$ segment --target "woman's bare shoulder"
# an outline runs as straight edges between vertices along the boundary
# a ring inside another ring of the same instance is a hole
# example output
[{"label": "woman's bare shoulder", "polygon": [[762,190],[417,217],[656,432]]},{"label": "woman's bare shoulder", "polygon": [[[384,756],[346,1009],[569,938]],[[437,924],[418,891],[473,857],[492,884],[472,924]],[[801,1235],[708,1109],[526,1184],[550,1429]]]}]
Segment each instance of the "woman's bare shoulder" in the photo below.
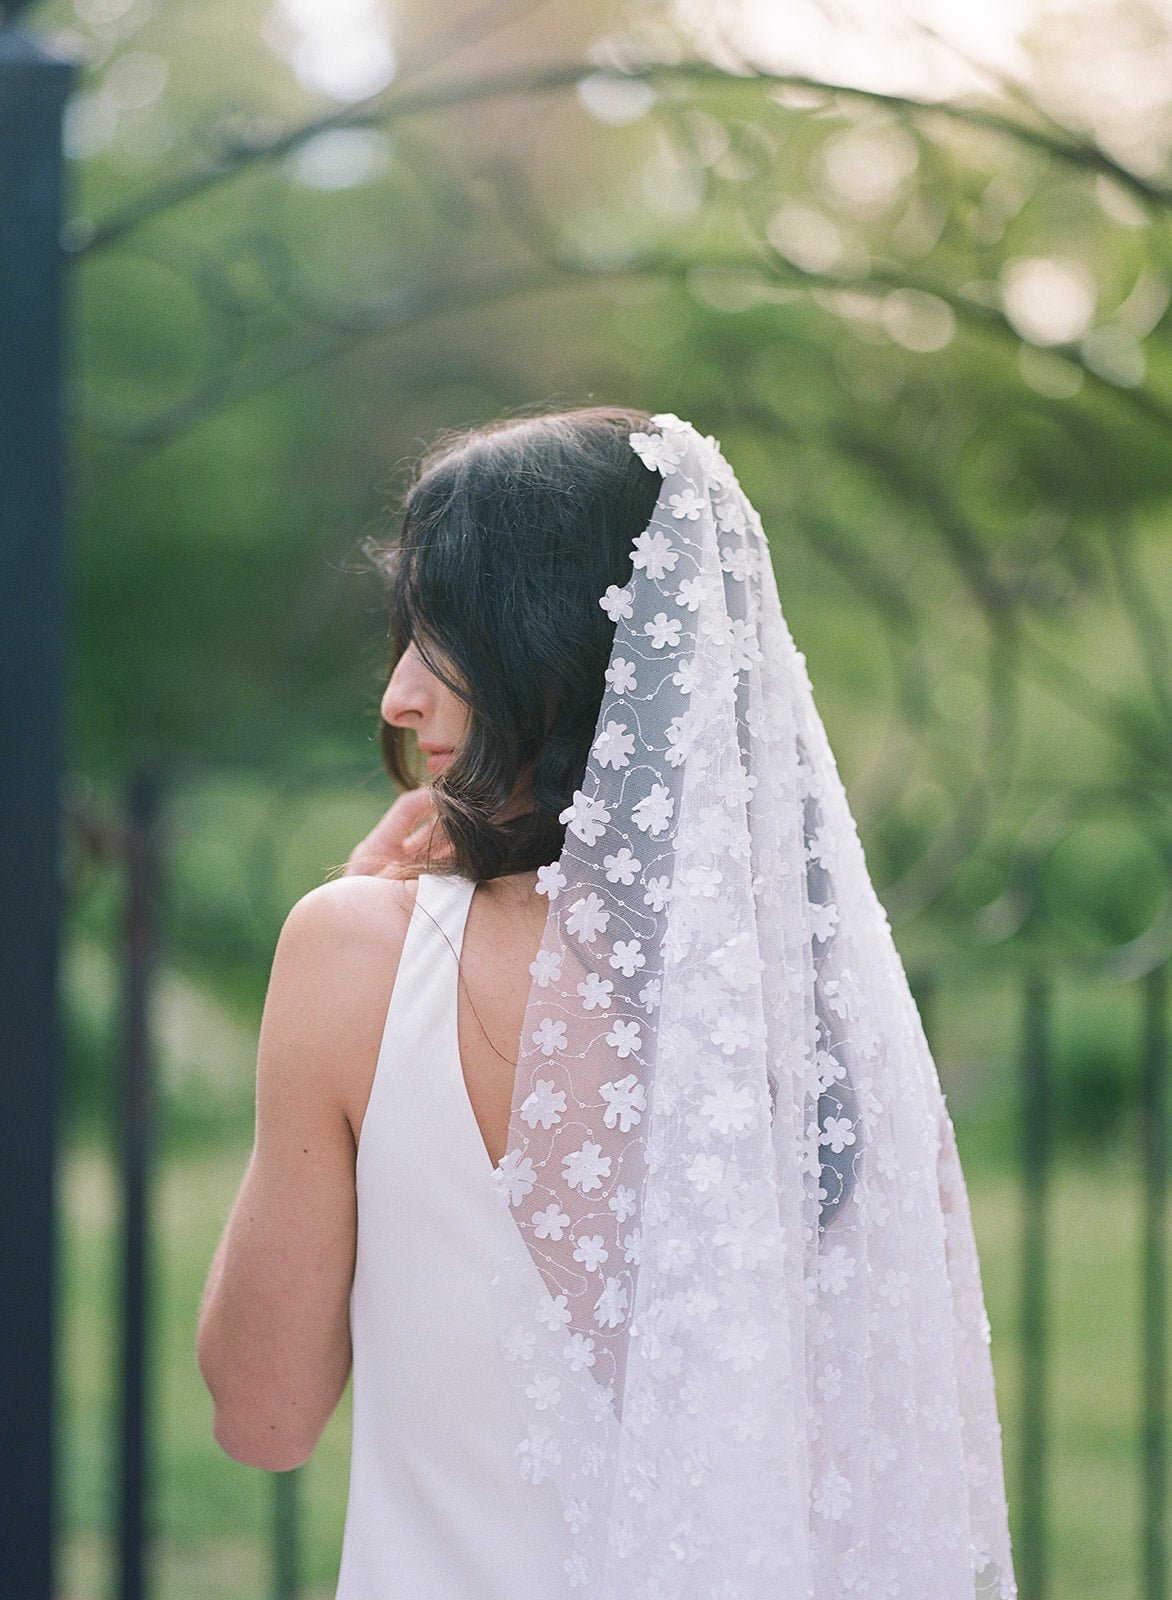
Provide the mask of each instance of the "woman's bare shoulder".
[{"label": "woman's bare shoulder", "polygon": [[355,874],[323,882],[305,893],[289,910],[280,934],[275,964],[283,962],[303,976],[302,1005],[331,1015],[331,1025],[342,1029],[351,1026],[363,1037],[376,1027],[401,956],[417,890],[416,881]]},{"label": "woman's bare shoulder", "polygon": [[318,1082],[343,1110],[356,1140],[417,889],[417,881],[356,874],[326,881],[305,893],[292,907],[281,931],[266,1008],[269,1030],[279,1038],[295,1038],[317,1063]]},{"label": "woman's bare shoulder", "polygon": [[418,881],[363,874],[351,874],[323,882],[306,892],[292,907],[287,918],[302,938],[333,947],[341,940],[350,945],[359,941],[373,940],[381,944],[403,938],[415,901]]}]

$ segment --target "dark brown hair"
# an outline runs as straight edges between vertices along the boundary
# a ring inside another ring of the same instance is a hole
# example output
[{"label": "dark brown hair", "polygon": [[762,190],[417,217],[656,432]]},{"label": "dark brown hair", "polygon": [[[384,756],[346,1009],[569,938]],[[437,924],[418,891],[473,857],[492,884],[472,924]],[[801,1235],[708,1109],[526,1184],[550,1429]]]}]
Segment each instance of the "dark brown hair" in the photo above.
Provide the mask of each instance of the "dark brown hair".
[{"label": "dark brown hair", "polygon": [[[427,667],[470,709],[466,738],[431,786],[445,859],[427,857],[399,874],[451,870],[478,882],[557,861],[566,829],[558,818],[583,780],[598,717],[615,625],[598,601],[609,585],[629,581],[632,543],[650,520],[662,481],[631,449],[629,433],[654,427],[642,410],[600,406],[506,419],[438,437],[417,464],[406,495],[400,534],[390,545],[368,541],[364,549],[389,582],[391,671],[412,640]],[[399,789],[414,789],[422,782],[409,759],[408,730],[379,722],[383,764]],[[532,795],[532,809],[512,818],[504,816],[523,779]]]}]

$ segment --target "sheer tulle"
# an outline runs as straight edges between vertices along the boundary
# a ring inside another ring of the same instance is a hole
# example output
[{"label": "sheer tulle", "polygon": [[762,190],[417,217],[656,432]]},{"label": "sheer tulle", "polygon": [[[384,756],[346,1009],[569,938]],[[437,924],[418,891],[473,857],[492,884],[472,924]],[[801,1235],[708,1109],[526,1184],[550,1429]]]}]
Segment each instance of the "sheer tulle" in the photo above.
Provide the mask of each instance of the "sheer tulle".
[{"label": "sheer tulle", "polygon": [[591,1600],[1011,1600],[1013,1579],[987,1321],[962,1172],[939,1081],[812,696],[804,659],[785,626],[763,528],[715,442],[669,414],[630,443],[664,481],[650,525],[633,544],[631,579],[599,599],[617,626],[595,740],[558,863],[539,874],[550,907],[525,1018],[507,1153],[492,1179],[529,1249],[500,1260],[493,1287],[503,1349],[527,1426],[517,1439],[517,1468],[527,1480],[556,1479],[572,1537],[568,1579]]}]

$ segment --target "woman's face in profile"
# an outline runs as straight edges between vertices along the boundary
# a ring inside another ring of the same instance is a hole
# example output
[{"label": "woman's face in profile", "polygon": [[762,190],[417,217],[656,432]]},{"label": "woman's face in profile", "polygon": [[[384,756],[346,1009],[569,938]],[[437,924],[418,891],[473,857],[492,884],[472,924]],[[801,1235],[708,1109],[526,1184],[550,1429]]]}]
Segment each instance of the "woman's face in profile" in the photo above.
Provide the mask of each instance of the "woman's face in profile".
[{"label": "woman's face in profile", "polygon": [[405,728],[415,733],[420,751],[425,754],[428,773],[433,777],[445,767],[465,735],[469,717],[468,706],[427,668],[412,639],[396,664],[381,701],[381,716],[388,724]]}]

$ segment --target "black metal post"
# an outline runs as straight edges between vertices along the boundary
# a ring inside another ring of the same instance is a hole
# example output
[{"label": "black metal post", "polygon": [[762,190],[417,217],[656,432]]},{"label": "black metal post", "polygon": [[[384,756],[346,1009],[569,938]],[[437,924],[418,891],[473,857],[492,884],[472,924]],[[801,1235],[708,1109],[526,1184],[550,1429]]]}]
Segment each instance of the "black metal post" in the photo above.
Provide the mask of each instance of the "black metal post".
[{"label": "black metal post", "polygon": [[1143,1352],[1141,1390],[1143,1483],[1142,1600],[1166,1600],[1168,1579],[1165,1528],[1168,1471],[1167,1452],[1166,1206],[1168,1174],[1167,1138],[1168,1134],[1167,1085],[1168,1063],[1167,964],[1148,973],[1143,983],[1143,1033],[1140,1110],[1144,1213],[1142,1252],[1142,1308]]},{"label": "black metal post", "polygon": [[918,971],[913,980],[909,975],[909,986],[930,1050],[934,1056],[933,1039],[934,1025],[933,1008],[936,986],[936,974],[930,971]]},{"label": "black metal post", "polygon": [[0,996],[0,1279],[0,1586],[23,1600],[50,1600],[55,1588],[55,1287],[56,1265],[55,1180],[60,1034],[57,995],[61,893],[59,869],[65,590],[60,456],[61,124],[74,67],[7,25],[17,7],[0,5],[0,605],[0,749]]},{"label": "black metal post", "polygon": [[300,1467],[273,1475],[273,1522],[272,1579],[274,1600],[297,1600],[300,1581],[299,1533],[300,1529]]},{"label": "black metal post", "polygon": [[148,1589],[146,1562],[149,1522],[150,1278],[149,1189],[153,1134],[153,1062],[149,1007],[157,944],[158,856],[160,785],[156,773],[145,769],[135,774],[128,795],[126,841],[128,884],[124,1010],[124,1074],[121,1113],[123,1212],[121,1442],[118,1555],[120,1600],[142,1600]]},{"label": "black metal post", "polygon": [[1024,1207],[1021,1300],[1022,1364],[1022,1405],[1020,1517],[1015,1564],[1023,1600],[1044,1600],[1047,1586],[1047,1325],[1048,1199],[1051,1137],[1049,1068],[1050,1046],[1050,995],[1048,981],[1040,971],[1030,969],[1025,978],[1021,1071],[1021,1153]]}]

